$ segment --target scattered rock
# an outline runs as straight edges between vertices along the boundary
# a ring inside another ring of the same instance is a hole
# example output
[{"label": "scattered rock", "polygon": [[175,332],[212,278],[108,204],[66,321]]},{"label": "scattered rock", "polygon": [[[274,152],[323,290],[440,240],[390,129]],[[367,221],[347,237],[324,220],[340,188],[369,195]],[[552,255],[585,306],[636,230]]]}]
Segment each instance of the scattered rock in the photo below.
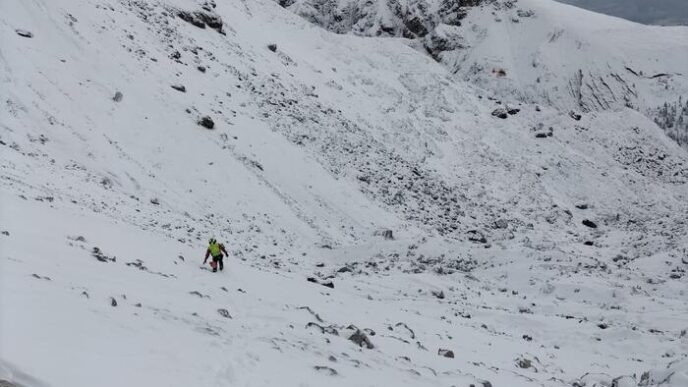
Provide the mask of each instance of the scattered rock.
[{"label": "scattered rock", "polygon": [[480,231],[476,230],[471,230],[467,232],[468,236],[468,240],[475,243],[480,243],[484,244],[488,243],[486,238]]},{"label": "scattered rock", "polygon": [[5,236],[10,236],[10,235],[9,231],[4,230],[1,234]]},{"label": "scattered rock", "polygon": [[151,200],[150,198],[150,203],[156,205],[160,205],[159,199],[157,198],[152,198]]},{"label": "scattered rock", "polygon": [[170,87],[178,91],[185,93],[186,91],[186,89],[184,85],[178,84],[174,84]]},{"label": "scattered rock", "polygon": [[198,125],[202,126],[208,129],[213,129],[215,124],[211,117],[207,116],[203,116],[198,122]]},{"label": "scattered rock", "polygon": [[454,358],[454,354],[453,351],[445,349],[439,349],[438,351],[438,355],[441,356],[448,358]]},{"label": "scattered rock", "polygon": [[225,318],[232,319],[232,318],[230,314],[227,309],[222,308],[218,308],[220,309],[217,309],[218,314]]},{"label": "scattered rock", "polygon": [[334,285],[332,281],[331,280],[325,281],[319,281],[317,278],[313,277],[309,277],[308,276],[307,281],[310,282],[322,285],[323,286],[334,289]]},{"label": "scattered rock", "polygon": [[581,210],[585,210],[589,208],[589,205],[584,203],[580,203],[582,204],[577,204],[576,207],[577,208]]},{"label": "scattered rock", "polygon": [[15,31],[19,36],[27,38],[33,38],[33,33],[27,30],[20,29],[16,29]]},{"label": "scattered rock", "polygon": [[520,111],[520,109],[516,108],[508,108],[507,111],[508,114],[511,115],[515,115],[519,113]]},{"label": "scattered rock", "polygon": [[178,11],[177,16],[188,23],[189,23],[199,28],[205,29],[204,28],[206,27],[204,22],[199,18],[197,17],[195,13],[190,12],[186,11]]},{"label": "scattered rock", "polygon": [[577,113],[574,111],[570,111],[569,114],[569,116],[573,119],[577,121],[580,121],[582,117],[582,115]]},{"label": "scattered rock", "polygon": [[431,291],[431,293],[432,295],[439,299],[444,299],[445,297],[445,295],[443,291],[434,291],[435,290]]},{"label": "scattered rock", "polygon": [[314,366],[315,371],[324,372],[330,375],[330,376],[334,376],[338,374],[336,370],[330,367],[326,366]]},{"label": "scattered rock", "polygon": [[185,11],[178,11],[177,16],[183,20],[201,29],[205,29],[206,25],[211,28],[216,30],[221,33],[223,33],[222,26],[223,28],[223,22],[220,16],[206,9],[206,11],[197,11],[193,12]]},{"label": "scattered rock", "polygon": [[197,66],[197,70],[201,72],[201,73],[205,73],[206,71],[206,67],[202,66]]},{"label": "scattered rock", "polygon": [[123,98],[123,93],[119,91],[117,91],[113,97],[113,101],[118,102],[120,102]]},{"label": "scattered rock", "polygon": [[378,236],[382,236],[385,240],[394,240],[393,231],[389,229],[382,229],[384,230],[379,230],[374,233],[374,235]]},{"label": "scattered rock", "polygon": [[223,22],[220,16],[214,13],[206,12],[196,12],[196,15],[209,27],[216,30],[221,33],[222,33]]},{"label": "scattered rock", "polygon": [[528,359],[524,358],[521,358],[517,359],[516,365],[520,368],[524,369],[531,368],[532,366],[532,361]]},{"label": "scattered rock", "polygon": [[352,326],[348,327],[350,328],[352,327],[356,330],[347,338],[351,341],[355,343],[361,347],[365,347],[368,349],[372,349],[375,347],[364,332]]},{"label": "scattered rock", "polygon": [[582,221],[582,224],[587,227],[595,229],[598,227],[596,223],[587,219],[586,219]]},{"label": "scattered rock", "polygon": [[596,325],[598,326],[597,327],[604,330],[605,329],[607,329],[609,327],[608,324],[604,323],[600,323]]},{"label": "scattered rock", "polygon": [[264,171],[263,165],[258,162],[253,160],[250,160],[250,164],[254,167],[260,170],[260,171]]},{"label": "scattered rock", "polygon": [[117,307],[118,305],[118,304],[115,298],[114,297],[110,297],[111,299],[111,303],[110,303],[112,307]]},{"label": "scattered rock", "polygon": [[92,256],[99,260],[101,262],[116,262],[116,257],[110,257],[106,255],[101,251],[99,247],[93,247],[92,250]]},{"label": "scattered rock", "polygon": [[553,131],[554,131],[553,127],[549,127],[546,131],[540,131],[535,134],[535,137],[538,138],[543,138],[552,137],[553,135]]},{"label": "scattered rock", "polygon": [[502,108],[497,108],[490,114],[493,116],[499,118],[504,119],[508,118],[508,113],[506,109]]},{"label": "scattered rock", "polygon": [[494,222],[493,227],[495,229],[507,229],[509,224],[507,220],[505,219],[498,219],[498,220]]},{"label": "scattered rock", "polygon": [[275,44],[269,44],[267,47],[270,51],[275,52],[276,52],[277,48],[277,45]]}]

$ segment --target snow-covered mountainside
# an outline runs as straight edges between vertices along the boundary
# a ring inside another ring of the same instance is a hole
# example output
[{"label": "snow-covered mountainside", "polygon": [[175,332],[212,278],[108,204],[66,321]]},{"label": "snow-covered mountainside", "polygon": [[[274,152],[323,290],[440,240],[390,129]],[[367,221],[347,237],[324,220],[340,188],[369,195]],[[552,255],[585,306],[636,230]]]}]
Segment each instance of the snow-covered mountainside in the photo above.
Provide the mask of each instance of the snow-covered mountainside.
[{"label": "snow-covered mountainside", "polygon": [[[24,386],[310,386],[681,386],[688,385],[688,309],[685,271],[688,264],[688,156],[645,112],[663,100],[676,101],[686,90],[680,62],[688,29],[643,27],[546,1],[502,2],[457,11],[460,23],[446,24],[436,1],[427,11],[434,28],[424,36],[409,36],[399,24],[394,32],[333,33],[290,12],[308,2],[280,3],[270,0],[241,0],[215,3],[174,0],[8,0],[0,3],[0,98],[0,383]],[[214,274],[199,268],[211,235],[226,243],[230,254],[224,272]],[[571,86],[573,69],[585,65],[588,70],[618,74],[630,90],[618,91],[616,83],[590,90],[587,74]],[[460,34],[461,48],[433,51],[421,45],[450,28]],[[557,68],[571,64],[572,74],[554,74]],[[670,75],[644,79],[659,70]],[[630,46],[632,36],[646,39]]]},{"label": "snow-covered mountainside", "polygon": [[524,102],[552,105],[562,109],[576,108],[585,111],[615,109],[631,107],[647,115],[678,95],[688,97],[688,29],[645,26],[549,1],[531,0],[506,1],[416,0],[298,0],[279,3],[288,9],[334,32],[371,36],[403,36],[414,40],[419,49],[425,50],[460,78],[477,84],[500,98],[514,98]]}]

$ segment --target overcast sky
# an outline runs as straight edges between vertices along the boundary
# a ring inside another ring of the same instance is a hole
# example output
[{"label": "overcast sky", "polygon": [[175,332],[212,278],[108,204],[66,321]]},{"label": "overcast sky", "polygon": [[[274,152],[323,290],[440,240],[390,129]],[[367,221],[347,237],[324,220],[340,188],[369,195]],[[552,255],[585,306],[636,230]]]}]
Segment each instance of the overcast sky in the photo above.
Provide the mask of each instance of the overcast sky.
[{"label": "overcast sky", "polygon": [[558,0],[558,1],[574,5],[594,11],[624,18],[634,21],[647,24],[670,25],[688,25],[688,0]]}]

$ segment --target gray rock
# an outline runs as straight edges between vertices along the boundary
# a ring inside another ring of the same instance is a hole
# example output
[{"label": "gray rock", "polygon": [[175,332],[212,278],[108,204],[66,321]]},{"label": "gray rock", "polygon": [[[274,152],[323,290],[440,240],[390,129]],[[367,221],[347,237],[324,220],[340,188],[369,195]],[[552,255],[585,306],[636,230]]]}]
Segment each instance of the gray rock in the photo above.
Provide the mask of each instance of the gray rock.
[{"label": "gray rock", "polygon": [[586,226],[587,227],[592,228],[594,229],[598,227],[596,223],[587,219],[586,219],[582,221],[582,224]]},{"label": "gray rock", "polygon": [[202,126],[208,129],[214,129],[215,124],[211,117],[207,116],[204,116],[198,121],[198,125]]},{"label": "gray rock", "polygon": [[113,97],[113,101],[118,102],[120,102],[123,98],[123,93],[119,91],[117,91]]},{"label": "gray rock", "polygon": [[317,371],[326,373],[331,376],[334,376],[338,374],[338,372],[334,369],[330,367],[326,366],[314,366],[314,369]]},{"label": "gray rock", "polygon": [[19,36],[27,38],[33,38],[34,35],[30,31],[21,29],[16,29],[15,31]]},{"label": "gray rock", "polygon": [[508,118],[508,113],[506,109],[502,108],[497,108],[492,113],[491,112],[492,116],[499,118],[504,119]]},{"label": "gray rock", "polygon": [[486,238],[480,231],[476,230],[471,230],[467,232],[468,236],[468,240],[475,243],[480,243],[484,244],[488,243]]},{"label": "gray rock", "polygon": [[508,222],[506,219],[499,219],[493,223],[493,228],[498,229],[504,229],[508,228],[509,223]]},{"label": "gray rock", "polygon": [[347,328],[354,331],[350,334],[348,338],[351,341],[357,344],[358,346],[367,348],[368,349],[373,349],[374,346],[366,334],[352,325]]},{"label": "gray rock", "polygon": [[439,349],[438,351],[438,355],[441,356],[448,358],[454,358],[454,354],[453,351],[446,349]]}]

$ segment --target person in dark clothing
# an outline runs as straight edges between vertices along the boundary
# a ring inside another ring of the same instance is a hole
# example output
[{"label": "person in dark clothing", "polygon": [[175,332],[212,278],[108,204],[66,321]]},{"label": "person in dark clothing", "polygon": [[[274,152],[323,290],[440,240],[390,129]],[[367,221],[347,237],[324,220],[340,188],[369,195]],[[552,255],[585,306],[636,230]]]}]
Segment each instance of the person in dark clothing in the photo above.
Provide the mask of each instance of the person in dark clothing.
[{"label": "person in dark clothing", "polygon": [[204,264],[206,263],[209,257],[212,257],[212,260],[210,264],[213,272],[216,272],[219,265],[219,270],[223,270],[223,260],[224,256],[229,256],[223,244],[217,242],[216,238],[210,238],[208,247],[205,256],[203,263]]}]

